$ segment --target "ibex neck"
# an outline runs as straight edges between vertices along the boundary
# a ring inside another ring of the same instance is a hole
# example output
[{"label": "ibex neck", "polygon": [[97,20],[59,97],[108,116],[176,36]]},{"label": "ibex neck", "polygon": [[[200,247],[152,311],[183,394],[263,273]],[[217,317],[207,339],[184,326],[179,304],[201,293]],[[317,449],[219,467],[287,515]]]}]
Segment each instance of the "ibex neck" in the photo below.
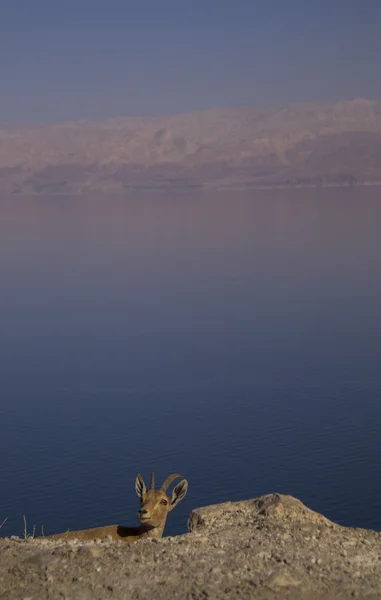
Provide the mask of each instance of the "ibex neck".
[{"label": "ibex neck", "polygon": [[162,537],[164,529],[164,525],[158,527],[154,527],[145,525],[141,525],[140,530],[141,536],[143,539],[150,538],[155,539],[159,539]]}]

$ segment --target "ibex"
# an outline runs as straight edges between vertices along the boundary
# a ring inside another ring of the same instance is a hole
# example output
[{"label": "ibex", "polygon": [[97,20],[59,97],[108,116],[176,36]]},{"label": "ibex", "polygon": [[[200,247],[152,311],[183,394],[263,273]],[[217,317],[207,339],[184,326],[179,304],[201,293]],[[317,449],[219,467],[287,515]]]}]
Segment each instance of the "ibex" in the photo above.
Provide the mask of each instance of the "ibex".
[{"label": "ibex", "polygon": [[48,540],[67,539],[94,540],[95,539],[110,539],[119,540],[127,542],[133,542],[141,539],[150,538],[158,539],[162,537],[168,513],[184,498],[187,492],[188,482],[184,479],[177,484],[169,497],[166,493],[167,489],[174,480],[183,476],[176,473],[169,475],[165,480],[159,490],[155,490],[155,479],[154,472],[152,472],[148,491],[142,477],[138,474],[135,481],[135,489],[141,503],[141,507],[138,513],[138,518],[141,524],[140,527],[127,527],[119,525],[111,525],[89,529],[73,531],[46,536]]}]

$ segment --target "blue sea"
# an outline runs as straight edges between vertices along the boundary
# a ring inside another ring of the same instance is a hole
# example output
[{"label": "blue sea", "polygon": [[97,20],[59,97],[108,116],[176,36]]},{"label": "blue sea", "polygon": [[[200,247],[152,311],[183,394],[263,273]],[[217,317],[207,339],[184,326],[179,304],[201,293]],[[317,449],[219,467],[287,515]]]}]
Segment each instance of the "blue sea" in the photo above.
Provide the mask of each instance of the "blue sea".
[{"label": "blue sea", "polygon": [[152,469],[159,484],[170,472],[180,472],[190,481],[188,494],[169,516],[165,534],[184,533],[190,510],[203,505],[277,492],[296,496],[309,507],[344,525],[381,529],[381,187],[348,188],[239,191],[132,192],[127,195],[59,196],[1,196],[0,204],[0,523],[7,518],[0,535],[23,535],[25,514],[29,533],[49,533],[110,524],[137,525],[138,499],[133,488],[138,471],[148,481]]}]

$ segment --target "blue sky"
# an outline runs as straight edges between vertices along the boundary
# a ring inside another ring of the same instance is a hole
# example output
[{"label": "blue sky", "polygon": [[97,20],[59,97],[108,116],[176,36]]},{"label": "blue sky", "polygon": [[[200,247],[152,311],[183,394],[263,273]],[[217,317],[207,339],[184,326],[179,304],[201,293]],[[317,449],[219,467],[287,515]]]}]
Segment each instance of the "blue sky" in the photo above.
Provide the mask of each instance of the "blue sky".
[{"label": "blue sky", "polygon": [[167,114],[202,108],[358,97],[381,99],[381,0],[195,0],[191,2],[181,0],[0,0],[0,122],[30,121],[45,122],[134,114]]}]

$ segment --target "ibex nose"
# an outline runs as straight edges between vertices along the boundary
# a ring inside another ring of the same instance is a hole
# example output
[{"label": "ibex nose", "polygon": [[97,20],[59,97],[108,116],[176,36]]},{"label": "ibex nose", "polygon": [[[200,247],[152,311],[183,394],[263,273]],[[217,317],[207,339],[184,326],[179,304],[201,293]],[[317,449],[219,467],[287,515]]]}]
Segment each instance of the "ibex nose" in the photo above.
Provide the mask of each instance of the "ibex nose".
[{"label": "ibex nose", "polygon": [[150,517],[149,512],[145,509],[143,508],[138,511],[138,517],[141,522],[146,521],[148,521]]}]

